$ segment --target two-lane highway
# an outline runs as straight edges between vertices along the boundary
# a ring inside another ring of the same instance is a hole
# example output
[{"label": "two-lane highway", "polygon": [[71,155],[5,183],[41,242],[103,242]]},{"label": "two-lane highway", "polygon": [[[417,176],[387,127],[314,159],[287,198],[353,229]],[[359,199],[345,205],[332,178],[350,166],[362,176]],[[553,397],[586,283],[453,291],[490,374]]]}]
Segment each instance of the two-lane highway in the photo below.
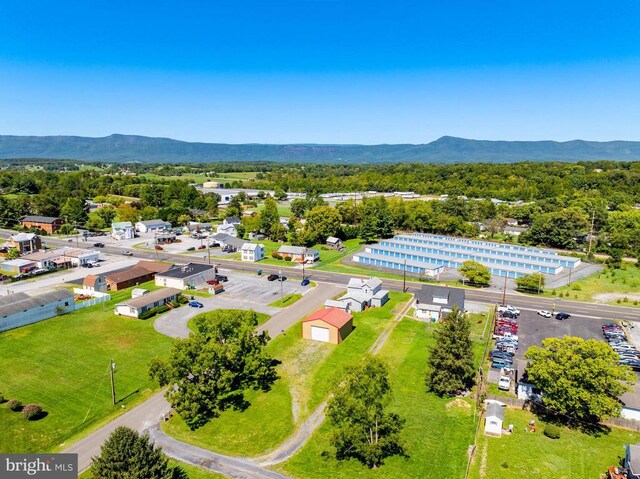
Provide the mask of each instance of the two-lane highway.
[{"label": "two-lane highway", "polygon": [[[640,308],[627,307],[575,301],[557,298],[547,298],[526,295],[511,291],[506,292],[507,303],[513,304],[519,308],[534,311],[543,309],[557,312],[561,311],[567,312],[576,317],[633,321],[640,322]],[[279,266],[230,260],[212,256],[211,263],[217,265],[221,268],[238,271],[256,272],[260,269],[267,274],[276,273],[286,269],[288,277],[301,277],[301,269],[287,266]],[[133,253],[133,257],[142,259],[167,261],[177,263],[194,262],[206,263],[209,261],[199,254],[186,255],[182,254],[171,254],[164,251],[157,251],[137,249],[127,249]],[[483,289],[464,288],[467,301],[487,303],[502,303],[503,293],[502,289],[492,287]],[[307,268],[304,273],[314,281],[331,283],[344,286],[353,275],[335,272],[319,271],[312,268]],[[54,246],[70,246],[87,249],[94,249],[92,242],[76,242],[70,243],[64,240],[46,237],[47,244]],[[403,280],[383,279],[384,288],[396,291],[402,291]],[[425,284],[407,277],[406,287],[408,292],[416,293]],[[109,245],[99,249],[102,252],[120,256],[125,248]],[[0,230],[0,236],[7,237],[14,232],[8,230]],[[375,270],[371,270],[371,274],[375,276]],[[99,237],[94,240],[99,242]]]}]

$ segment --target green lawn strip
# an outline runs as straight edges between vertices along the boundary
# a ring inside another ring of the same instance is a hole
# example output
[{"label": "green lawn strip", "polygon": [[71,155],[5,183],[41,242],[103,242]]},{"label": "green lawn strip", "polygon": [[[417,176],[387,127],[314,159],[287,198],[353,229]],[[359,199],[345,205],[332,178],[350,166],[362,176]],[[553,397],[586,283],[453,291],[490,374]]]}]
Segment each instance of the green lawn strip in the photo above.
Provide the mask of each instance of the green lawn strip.
[{"label": "green lawn strip", "polygon": [[396,327],[378,354],[388,363],[392,382],[394,399],[391,408],[407,420],[402,435],[408,458],[398,457],[388,458],[383,466],[376,470],[371,470],[354,460],[338,461],[334,458],[335,451],[330,444],[331,425],[326,422],[297,454],[280,466],[281,470],[294,477],[315,478],[411,478],[426,477],[453,478],[463,477],[466,464],[466,451],[473,438],[474,427],[472,410],[468,402],[463,400],[453,401],[439,398],[425,392],[424,379],[427,355],[427,346],[432,340],[425,323],[404,319]]},{"label": "green lawn strip", "polygon": [[301,423],[325,398],[339,377],[336,373],[349,362],[363,355],[375,340],[393,315],[392,310],[398,310],[411,295],[391,292],[391,300],[382,308],[376,308],[354,315],[355,330],[339,345],[335,345],[302,339],[300,323],[296,323],[286,331],[271,340],[267,347],[272,356],[282,362],[277,368],[280,378],[274,385],[271,391],[266,393],[250,391],[246,396],[251,404],[244,412],[226,411],[197,431],[191,431],[178,416],[163,424],[164,431],[177,439],[226,454],[245,456],[255,456],[275,448],[294,432],[295,428],[292,412],[293,401],[297,412],[296,424]]},{"label": "green lawn strip", "polygon": [[[169,459],[169,463],[170,467],[180,466],[186,473],[189,479],[222,479],[226,477],[226,476],[202,469],[202,468],[171,459]],[[87,469],[79,475],[79,479],[94,479],[90,469]]]},{"label": "green lawn strip", "polygon": [[212,294],[205,290],[185,290],[184,295],[188,297],[193,296],[198,297],[209,298],[213,296]]},{"label": "green lawn strip", "polygon": [[270,304],[269,306],[281,308],[287,307],[293,304],[302,298],[302,294],[297,293],[288,294],[282,298]]},{"label": "green lawn strip", "polygon": [[[545,478],[572,479],[597,478],[611,465],[618,465],[620,456],[624,455],[623,444],[636,444],[640,438],[640,433],[614,428],[609,433],[598,436],[584,434],[576,430],[561,427],[561,438],[553,440],[543,435],[544,425],[528,411],[508,408],[505,412],[505,425],[514,424],[514,434],[496,438],[480,435],[478,449],[475,456],[470,475],[471,479],[501,479],[507,477]],[[524,432],[530,419],[535,419],[538,429],[536,433]]]},{"label": "green lawn strip", "polygon": [[[152,357],[167,354],[173,340],[154,331],[152,320],[143,321],[113,314],[114,304],[130,297],[131,289],[113,292],[111,301],[0,334],[0,355],[7,366],[0,371],[0,390],[8,399],[17,398],[25,404],[38,402],[49,414],[39,421],[29,422],[7,408],[0,406],[0,450],[15,452],[40,452],[60,449],[66,443],[102,423],[112,416],[122,413],[157,390],[157,385],[148,378],[147,363]],[[110,358],[114,360],[116,367],[115,381],[118,405],[112,406],[108,370]],[[152,282],[139,286],[149,289],[156,289]]]},{"label": "green lawn strip", "polygon": [[[608,293],[613,293],[621,295],[619,303],[616,298],[609,301],[607,303],[623,306],[639,307],[640,302],[631,298],[624,302],[624,295],[627,294],[636,296],[640,296],[640,268],[633,263],[628,262],[624,262],[622,269],[605,269],[595,274],[579,280],[575,281],[570,285],[561,287],[554,290],[548,288],[540,296],[551,298],[557,298],[558,300],[595,301],[594,296],[599,294]],[[560,293],[564,294],[562,298],[559,297]],[[552,291],[556,292],[555,296]]]}]

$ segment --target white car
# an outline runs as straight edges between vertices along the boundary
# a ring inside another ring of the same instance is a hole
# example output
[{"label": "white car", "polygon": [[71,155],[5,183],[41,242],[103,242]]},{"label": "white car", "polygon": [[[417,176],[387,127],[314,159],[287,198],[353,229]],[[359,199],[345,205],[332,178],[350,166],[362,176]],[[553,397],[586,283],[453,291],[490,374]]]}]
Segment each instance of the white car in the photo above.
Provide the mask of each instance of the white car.
[{"label": "white car", "polygon": [[520,315],[520,310],[511,305],[502,305],[498,307],[498,312],[504,312],[508,311],[516,315]]},{"label": "white car", "polygon": [[552,317],[552,313],[549,311],[544,310],[540,310],[536,313],[539,315],[546,318],[550,318]]},{"label": "white car", "polygon": [[498,383],[498,388],[501,390],[509,391],[511,386],[511,378],[506,376],[501,376]]}]

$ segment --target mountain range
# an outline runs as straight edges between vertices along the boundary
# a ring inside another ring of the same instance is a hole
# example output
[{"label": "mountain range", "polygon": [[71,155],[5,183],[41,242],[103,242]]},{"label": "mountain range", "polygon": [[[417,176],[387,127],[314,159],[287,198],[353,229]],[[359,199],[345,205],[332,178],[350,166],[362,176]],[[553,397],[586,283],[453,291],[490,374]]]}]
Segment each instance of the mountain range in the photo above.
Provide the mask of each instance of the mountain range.
[{"label": "mountain range", "polygon": [[507,163],[523,161],[578,161],[601,160],[629,161],[640,160],[640,142],[628,141],[616,141],[602,142],[576,140],[564,142],[548,141],[495,141],[466,139],[447,136],[426,144],[335,145],[327,144],[236,144],[188,142],[171,139],[129,135],[114,134],[106,137],[52,136],[20,136],[0,135],[0,159],[30,158],[65,159],[84,161],[166,163],[236,161],[265,161],[311,163],[323,162],[332,163],[391,163],[410,162],[433,163],[473,163],[478,162]]}]

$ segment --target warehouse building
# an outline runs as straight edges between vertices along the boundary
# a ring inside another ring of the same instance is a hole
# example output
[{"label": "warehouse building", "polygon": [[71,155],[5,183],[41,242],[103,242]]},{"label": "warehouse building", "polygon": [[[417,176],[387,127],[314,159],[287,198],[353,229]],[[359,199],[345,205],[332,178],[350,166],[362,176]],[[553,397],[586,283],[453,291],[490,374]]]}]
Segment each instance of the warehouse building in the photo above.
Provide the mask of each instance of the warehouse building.
[{"label": "warehouse building", "polygon": [[12,329],[30,324],[54,317],[74,310],[75,308],[73,293],[65,289],[39,293],[41,294],[28,294],[21,292],[0,296],[0,332]]}]

